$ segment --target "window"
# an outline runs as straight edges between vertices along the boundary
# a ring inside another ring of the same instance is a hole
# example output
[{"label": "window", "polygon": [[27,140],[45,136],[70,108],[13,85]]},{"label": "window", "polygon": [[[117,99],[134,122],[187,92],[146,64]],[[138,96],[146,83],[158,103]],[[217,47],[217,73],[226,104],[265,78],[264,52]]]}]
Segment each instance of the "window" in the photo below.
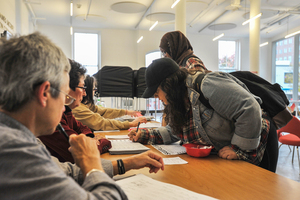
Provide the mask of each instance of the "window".
[{"label": "window", "polygon": [[78,62],[84,66],[87,70],[87,74],[92,75],[98,72],[98,34],[92,33],[74,33],[74,59],[77,63]]},{"label": "window", "polygon": [[232,72],[238,70],[239,70],[239,53],[238,42],[234,41],[225,41],[219,40],[218,43],[218,49],[219,67],[218,65],[219,71],[228,72]]},{"label": "window", "polygon": [[287,40],[288,39],[284,40],[284,44],[287,44]]},{"label": "window", "polygon": [[279,54],[283,53],[282,52],[281,48],[279,51]]},{"label": "window", "polygon": [[[289,100],[299,100],[300,98],[300,76],[299,61],[294,60],[294,56],[298,56],[299,52],[295,52],[299,47],[294,45],[299,45],[298,41],[300,40],[299,34],[295,36],[287,39],[284,39],[274,42],[273,45],[274,55],[272,60],[274,73],[273,82],[275,82],[279,84],[282,88]],[[286,41],[287,40],[288,40],[288,52],[285,52],[286,49],[284,49],[285,55],[282,60],[282,56],[280,56],[281,51],[280,46],[281,43]],[[298,103],[298,108],[299,110],[300,106]]]},{"label": "window", "polygon": [[284,52],[285,53],[287,53],[287,49],[285,47]]}]

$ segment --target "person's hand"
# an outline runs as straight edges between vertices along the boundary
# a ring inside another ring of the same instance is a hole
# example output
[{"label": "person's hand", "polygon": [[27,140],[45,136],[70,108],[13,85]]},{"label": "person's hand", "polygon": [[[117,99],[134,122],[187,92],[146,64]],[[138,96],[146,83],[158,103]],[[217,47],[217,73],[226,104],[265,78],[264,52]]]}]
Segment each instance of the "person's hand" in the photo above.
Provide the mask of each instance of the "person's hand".
[{"label": "person's hand", "polygon": [[129,115],[133,117],[137,117],[142,116],[142,115],[140,111],[128,110],[127,111],[127,115]]},{"label": "person's hand", "polygon": [[233,150],[231,147],[227,146],[223,147],[222,149],[220,149],[218,153],[219,157],[226,159],[232,160],[234,159],[238,159],[237,155]]},{"label": "person's hand", "polygon": [[134,130],[131,130],[128,134],[130,140],[134,142],[137,142],[138,141],[140,137],[142,132],[140,128],[137,133],[135,128]]},{"label": "person's hand", "polygon": [[132,127],[137,127],[139,122],[142,123],[147,123],[147,119],[144,117],[137,117],[136,119],[131,122],[129,122],[129,126]]},{"label": "person's hand", "polygon": [[146,167],[150,168],[149,173],[157,173],[160,169],[163,170],[164,170],[164,165],[163,158],[157,154],[151,151],[149,151],[136,155],[123,159],[124,166],[126,171],[133,169],[138,169]]},{"label": "person's hand", "polygon": [[70,145],[69,150],[71,153],[77,166],[80,168],[84,175],[85,176],[90,170],[95,169],[103,170],[101,162],[100,155],[98,148],[96,144],[96,140],[92,138],[88,137],[83,134],[78,135],[74,134],[70,135],[69,140]]}]

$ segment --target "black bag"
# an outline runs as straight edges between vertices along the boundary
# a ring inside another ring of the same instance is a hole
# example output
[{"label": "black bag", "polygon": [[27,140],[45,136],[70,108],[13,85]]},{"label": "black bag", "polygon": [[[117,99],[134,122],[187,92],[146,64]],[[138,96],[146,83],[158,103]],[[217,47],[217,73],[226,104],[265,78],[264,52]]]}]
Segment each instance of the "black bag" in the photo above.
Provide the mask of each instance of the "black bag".
[{"label": "black bag", "polygon": [[[276,83],[272,84],[260,77],[255,74],[248,71],[237,71],[229,73],[238,79],[245,84],[251,93],[261,98],[261,100],[264,102],[260,105],[263,110],[267,112],[273,120],[275,124],[277,129],[279,129],[286,125],[293,117],[289,110],[287,108],[288,104],[289,106],[289,101],[285,94],[282,90],[280,85]],[[203,79],[206,74],[200,74],[197,78],[195,82],[197,84],[196,91],[200,93],[199,101],[207,107],[212,109],[208,100],[204,97],[202,92],[200,89],[201,84]]]}]

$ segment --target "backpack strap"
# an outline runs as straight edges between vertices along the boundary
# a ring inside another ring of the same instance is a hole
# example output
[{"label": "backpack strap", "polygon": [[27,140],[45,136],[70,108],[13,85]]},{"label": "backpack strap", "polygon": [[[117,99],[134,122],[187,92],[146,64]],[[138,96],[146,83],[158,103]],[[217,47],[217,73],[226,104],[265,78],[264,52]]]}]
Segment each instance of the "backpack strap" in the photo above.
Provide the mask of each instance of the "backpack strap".
[{"label": "backpack strap", "polygon": [[194,85],[194,89],[200,94],[199,99],[202,104],[208,108],[213,109],[209,103],[208,99],[205,98],[201,90],[201,87],[203,79],[207,74],[205,73],[201,73],[201,75],[200,73],[196,79],[195,78]]}]

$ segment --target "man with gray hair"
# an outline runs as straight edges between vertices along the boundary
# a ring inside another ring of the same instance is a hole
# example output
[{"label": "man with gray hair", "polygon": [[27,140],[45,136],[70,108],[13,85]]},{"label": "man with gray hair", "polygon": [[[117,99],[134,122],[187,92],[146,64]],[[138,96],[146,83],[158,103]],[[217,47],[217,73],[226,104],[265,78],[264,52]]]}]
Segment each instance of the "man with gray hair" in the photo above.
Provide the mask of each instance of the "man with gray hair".
[{"label": "man with gray hair", "polygon": [[[38,33],[34,33],[26,36],[16,37],[9,40],[0,39],[0,178],[0,189],[1,199],[123,199],[127,199],[125,194],[103,170],[99,153],[95,140],[84,135],[71,135],[69,140],[70,144],[70,151],[78,168],[68,163],[60,166],[52,160],[50,155],[43,145],[38,144],[36,137],[53,133],[60,120],[66,105],[71,104],[70,99],[66,95],[69,91],[69,78],[68,73],[70,69],[69,61],[61,50],[44,36]],[[77,173],[80,167],[81,175]]]}]

